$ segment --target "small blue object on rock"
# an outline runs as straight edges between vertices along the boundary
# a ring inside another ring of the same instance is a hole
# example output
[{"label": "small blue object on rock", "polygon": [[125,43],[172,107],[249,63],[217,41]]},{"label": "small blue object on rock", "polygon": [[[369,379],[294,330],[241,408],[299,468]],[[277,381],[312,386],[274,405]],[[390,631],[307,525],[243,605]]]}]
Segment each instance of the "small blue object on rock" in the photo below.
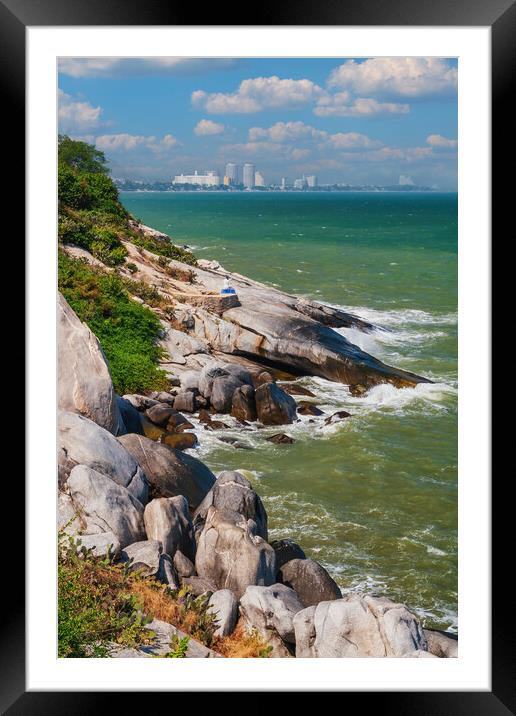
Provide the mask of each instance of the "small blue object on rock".
[{"label": "small blue object on rock", "polygon": [[232,294],[236,294],[236,290],[232,287],[229,285],[229,281],[227,277],[224,279],[224,283],[223,287],[220,292],[222,296],[223,295]]}]

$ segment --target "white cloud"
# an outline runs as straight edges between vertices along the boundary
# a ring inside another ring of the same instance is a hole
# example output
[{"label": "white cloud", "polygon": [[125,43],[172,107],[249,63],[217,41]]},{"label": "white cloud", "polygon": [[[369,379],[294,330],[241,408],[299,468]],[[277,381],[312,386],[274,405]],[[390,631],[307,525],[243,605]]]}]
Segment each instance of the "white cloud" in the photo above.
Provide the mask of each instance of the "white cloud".
[{"label": "white cloud", "polygon": [[126,133],[121,133],[117,134],[108,134],[99,136],[95,139],[95,143],[98,149],[109,152],[130,151],[142,148],[158,153],[174,148],[180,145],[177,139],[171,134],[164,135],[163,139],[159,139],[154,136],[134,135]]},{"label": "white cloud", "polygon": [[199,58],[171,57],[139,58],[110,58],[97,57],[93,58],[60,58],[58,62],[59,73],[77,78],[88,77],[106,77],[139,76],[161,74],[194,74],[200,72],[207,72],[227,68],[231,68],[238,64],[239,60],[228,58],[211,58],[207,59]]},{"label": "white cloud", "polygon": [[410,110],[410,106],[405,104],[386,102],[380,102],[372,98],[357,98],[349,101],[349,93],[337,93],[339,94],[326,96],[319,101],[317,106],[313,110],[314,114],[321,117],[335,116],[348,117],[370,117],[385,114],[407,114]]},{"label": "white cloud", "polygon": [[437,134],[432,134],[427,137],[426,142],[431,146],[435,148],[443,148],[447,149],[456,148],[458,144],[457,140],[446,138],[444,136]]},{"label": "white cloud", "polygon": [[334,148],[347,150],[354,149],[372,149],[381,147],[382,143],[378,140],[374,140],[363,134],[355,132],[349,132],[347,133],[338,133],[331,135],[329,135],[328,140]]},{"label": "white cloud", "polygon": [[253,127],[249,129],[249,141],[266,140],[270,140],[274,142],[284,143],[289,141],[308,140],[325,138],[327,133],[317,129],[300,121],[282,122],[280,121],[268,128]]},{"label": "white cloud", "polygon": [[212,114],[221,114],[238,113],[242,114],[258,112],[269,109],[297,108],[315,102],[325,91],[320,87],[308,79],[295,80],[291,79],[281,79],[275,76],[242,80],[236,92],[232,93],[208,93],[199,89],[191,94],[192,105],[198,109],[203,109]]},{"label": "white cloud", "polygon": [[455,92],[457,85],[457,68],[453,67],[445,60],[441,58],[426,57],[381,57],[368,59],[363,62],[352,60],[347,61],[331,73],[328,82],[328,87],[349,90],[360,95],[395,95],[405,97],[417,97]]},{"label": "white cloud", "polygon": [[223,133],[225,128],[223,124],[212,121],[212,120],[203,119],[199,121],[194,129],[194,133],[199,136],[219,135]]},{"label": "white cloud", "polygon": [[99,126],[102,110],[100,106],[94,107],[88,102],[75,99],[60,89],[58,89],[58,116],[60,131],[67,132],[81,132],[92,129]]}]

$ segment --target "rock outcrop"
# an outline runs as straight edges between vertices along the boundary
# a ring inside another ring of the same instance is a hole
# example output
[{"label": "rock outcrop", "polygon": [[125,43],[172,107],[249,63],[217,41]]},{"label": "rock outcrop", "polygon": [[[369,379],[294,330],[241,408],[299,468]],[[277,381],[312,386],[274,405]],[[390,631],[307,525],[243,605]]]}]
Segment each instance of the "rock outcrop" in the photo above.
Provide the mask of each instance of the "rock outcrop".
[{"label": "rock outcrop", "polygon": [[279,425],[292,423],[296,418],[297,413],[296,406],[296,401],[275,383],[264,383],[257,388],[255,392],[256,408],[258,419],[265,425]]},{"label": "rock outcrop", "polygon": [[271,656],[291,656],[285,647],[284,643],[295,645],[294,618],[297,613],[305,608],[294,591],[282,584],[275,584],[267,587],[257,586],[249,586],[240,600],[241,613],[249,627],[255,628],[272,648]]},{"label": "rock outcrop", "polygon": [[173,558],[177,549],[185,556],[192,561],[195,557],[195,542],[192,522],[188,510],[188,504],[186,498],[182,496],[154,499],[146,505],[143,518],[148,539],[156,540],[161,543],[164,552]]},{"label": "rock outcrop", "polygon": [[216,617],[217,627],[214,632],[214,636],[223,637],[232,633],[236,625],[238,617],[238,601],[232,591],[228,589],[214,591],[209,600],[209,611]]},{"label": "rock outcrop", "polygon": [[115,393],[107,362],[98,340],[85,323],[81,322],[61,293],[59,292],[57,310],[58,344],[57,362],[58,366],[57,384],[58,390],[58,407],[68,411],[78,413],[90,419],[113,434],[119,434],[125,430],[116,400]]},{"label": "rock outcrop", "polygon": [[279,581],[295,590],[305,607],[311,606],[323,601],[340,599],[342,595],[339,587],[324,568],[317,562],[311,559],[292,559],[282,565],[278,572]]}]

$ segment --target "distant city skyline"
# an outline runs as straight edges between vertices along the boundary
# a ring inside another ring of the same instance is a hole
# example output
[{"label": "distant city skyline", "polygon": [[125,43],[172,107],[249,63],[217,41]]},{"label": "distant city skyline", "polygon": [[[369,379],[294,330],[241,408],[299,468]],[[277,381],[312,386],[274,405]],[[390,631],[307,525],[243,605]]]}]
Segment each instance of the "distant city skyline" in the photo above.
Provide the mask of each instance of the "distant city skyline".
[{"label": "distant city skyline", "polygon": [[[316,176],[319,185],[338,183],[392,185],[400,183],[456,189],[457,177],[457,60],[450,59],[410,57],[356,59],[354,58],[205,59],[160,58],[154,59],[64,58],[59,61],[59,132],[93,143],[106,154],[114,177],[148,181],[172,181],[172,177],[210,170],[219,174],[221,184],[243,183],[248,186],[280,184],[283,176],[293,180]],[[244,167],[247,163],[250,167],[244,181]],[[240,170],[236,178],[229,175]]]}]

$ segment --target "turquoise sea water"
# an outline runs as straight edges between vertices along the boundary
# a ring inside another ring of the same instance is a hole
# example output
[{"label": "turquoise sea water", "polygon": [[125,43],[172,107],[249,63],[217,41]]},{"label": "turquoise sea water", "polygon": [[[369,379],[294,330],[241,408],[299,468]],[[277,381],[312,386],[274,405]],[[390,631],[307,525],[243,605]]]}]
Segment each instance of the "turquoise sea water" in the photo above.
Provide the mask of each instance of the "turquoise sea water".
[{"label": "turquoise sea water", "polygon": [[229,468],[249,470],[268,511],[272,538],[291,537],[301,543],[307,553],[325,565],[344,590],[367,589],[407,603],[429,626],[457,629],[457,198],[456,194],[346,193],[275,194],[122,193],[123,204],[143,222],[171,235],[176,242],[189,244],[199,258],[216,259],[225,267],[285,290],[347,308],[379,326],[371,336],[345,329],[344,335],[384,361],[430,377],[436,384],[401,391],[389,386],[378,386],[364,398],[352,398],[345,387],[318,378],[299,381],[317,393],[317,404],[327,412],[346,407],[353,417],[337,426],[323,427],[322,420],[309,424],[308,418],[285,431],[297,439],[293,445],[273,445],[265,441],[266,430],[240,435],[254,450],[236,450],[204,432],[197,454],[215,470]]}]

